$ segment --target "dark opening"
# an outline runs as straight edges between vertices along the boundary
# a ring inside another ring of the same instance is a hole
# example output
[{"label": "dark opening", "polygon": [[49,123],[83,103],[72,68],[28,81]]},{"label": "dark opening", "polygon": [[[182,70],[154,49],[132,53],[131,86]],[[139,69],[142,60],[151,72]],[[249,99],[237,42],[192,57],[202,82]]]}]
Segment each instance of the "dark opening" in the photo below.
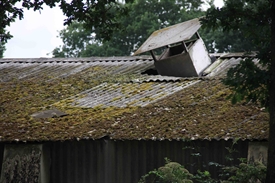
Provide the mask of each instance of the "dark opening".
[{"label": "dark opening", "polygon": [[141,73],[141,74],[154,75],[159,75],[156,69],[155,68],[151,68],[147,70]]},{"label": "dark opening", "polygon": [[184,51],[184,47],[183,44],[180,44],[169,48],[169,56],[177,55],[182,53]]}]

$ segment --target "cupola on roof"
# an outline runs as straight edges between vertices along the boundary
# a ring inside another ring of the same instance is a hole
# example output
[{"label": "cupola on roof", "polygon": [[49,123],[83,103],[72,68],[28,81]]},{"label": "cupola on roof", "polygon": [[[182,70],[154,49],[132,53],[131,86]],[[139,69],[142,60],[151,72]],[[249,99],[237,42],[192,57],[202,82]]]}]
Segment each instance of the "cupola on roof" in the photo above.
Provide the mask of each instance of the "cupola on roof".
[{"label": "cupola on roof", "polygon": [[[211,64],[211,60],[205,46],[203,41],[197,32],[201,26],[199,19],[200,18],[197,18],[181,23],[162,29],[155,31],[151,35],[143,44],[134,54],[135,55],[150,51],[151,54],[154,60],[154,64],[158,73],[158,74],[166,76],[185,77],[195,77],[200,76],[204,69]],[[154,51],[159,48],[164,48],[165,48],[161,55],[157,56],[155,55]]]},{"label": "cupola on roof", "polygon": [[150,36],[134,54],[135,55],[136,55],[149,51],[159,48],[182,41],[188,40],[198,31],[201,26],[200,21],[199,23],[199,18],[196,18],[191,20],[174,25],[158,30],[153,32]]}]

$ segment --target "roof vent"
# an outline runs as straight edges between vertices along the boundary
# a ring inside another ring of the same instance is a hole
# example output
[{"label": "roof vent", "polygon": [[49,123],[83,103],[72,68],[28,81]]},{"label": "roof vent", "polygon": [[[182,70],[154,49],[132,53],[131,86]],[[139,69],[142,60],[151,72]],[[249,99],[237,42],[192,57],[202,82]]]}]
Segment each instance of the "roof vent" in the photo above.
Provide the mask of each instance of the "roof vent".
[{"label": "roof vent", "polygon": [[[155,66],[157,70],[160,75],[182,77],[194,77],[199,76],[206,67],[211,64],[211,60],[205,46],[203,41],[197,32],[201,25],[198,18],[188,21],[155,31],[151,35],[143,44],[134,54],[135,55],[149,51],[153,57]],[[161,55],[157,57],[154,53],[155,49],[166,47]]]}]

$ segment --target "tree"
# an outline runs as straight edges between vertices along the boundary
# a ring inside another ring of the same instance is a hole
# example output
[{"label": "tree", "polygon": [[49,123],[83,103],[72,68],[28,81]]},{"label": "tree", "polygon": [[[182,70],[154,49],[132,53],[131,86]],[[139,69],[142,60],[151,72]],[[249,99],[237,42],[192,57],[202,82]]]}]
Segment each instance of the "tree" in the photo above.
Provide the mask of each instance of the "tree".
[{"label": "tree", "polygon": [[268,160],[266,182],[275,182],[275,133],[275,55],[275,38],[274,34],[275,30],[275,9],[273,1],[263,0],[242,0],[244,1],[227,0],[223,8],[210,7],[207,11],[205,19],[203,20],[204,24],[211,28],[221,28],[224,32],[228,32],[232,31],[236,32],[240,32],[244,35],[246,39],[249,39],[255,50],[246,50],[249,51],[256,51],[259,62],[255,62],[255,60],[249,59],[245,59],[237,66],[229,70],[227,77],[224,82],[231,87],[236,92],[232,96],[232,101],[236,102],[244,100],[255,102],[259,102],[268,109],[270,115],[269,128],[269,136],[268,143],[269,141]]},{"label": "tree", "polygon": [[246,39],[242,32],[241,31],[235,32],[237,31],[229,30],[229,31],[225,33],[222,28],[218,27],[218,28],[214,30],[210,30],[206,27],[203,26],[200,32],[203,39],[209,52],[211,53],[236,52],[244,52],[248,50],[256,50],[255,46],[252,44],[250,39]]},{"label": "tree", "polygon": [[275,146],[274,148],[275,140],[275,136],[274,131],[275,133],[275,33],[274,35],[275,29],[275,5],[274,1],[270,1],[271,11],[271,33],[272,31],[271,40],[271,50],[270,55],[271,53],[270,73],[271,73],[269,86],[269,112],[270,116],[269,129],[269,144],[268,157],[267,176],[266,181],[269,182],[275,182],[275,174],[274,169],[275,171]]},{"label": "tree", "polygon": [[3,58],[3,56],[5,49],[5,44],[4,44],[0,42],[0,58]]},{"label": "tree", "polygon": [[[63,41],[64,45],[54,49],[53,52],[54,57],[77,57],[100,56],[114,56],[129,55],[137,49],[148,37],[153,31],[178,23],[205,15],[205,11],[201,10],[202,2],[200,1],[184,0],[178,1],[172,0],[162,0],[158,2],[157,0],[136,0],[134,3],[126,5],[129,12],[128,17],[120,17],[119,21],[123,28],[117,31],[109,41],[101,42],[100,37],[95,37],[96,33],[92,30],[85,30],[83,23],[75,22],[60,32],[60,37]],[[232,30],[225,34],[221,28],[219,28],[214,31],[203,26],[199,31],[207,47],[209,52],[240,52],[248,50],[256,50],[250,40],[245,38],[244,33],[240,31],[237,32]],[[208,3],[213,5],[213,2],[209,1]],[[125,6],[122,3],[121,6]]]},{"label": "tree", "polygon": [[75,22],[60,32],[60,38],[63,40],[64,46],[57,48],[52,52],[55,57],[63,56],[70,57],[97,56],[114,56],[129,55],[135,51],[148,37],[153,31],[181,22],[204,15],[204,11],[201,9],[202,1],[186,0],[143,0],[135,0],[133,3],[120,5],[129,10],[128,16],[120,17],[119,21],[122,26],[122,28],[116,32],[110,40],[102,42],[102,38],[100,36],[94,36],[98,34],[93,30],[89,32],[84,30],[83,22]]},{"label": "tree", "polygon": [[[67,17],[64,21],[64,25],[70,25],[74,21],[83,22],[83,26],[88,30],[95,30],[98,37],[103,40],[109,40],[112,36],[113,32],[119,30],[121,25],[117,20],[122,16],[126,16],[128,12],[127,6],[120,6],[121,2],[120,0],[69,0],[71,1],[65,0],[1,0],[0,3],[0,44],[3,45],[13,36],[5,29],[19,17],[20,20],[24,18],[24,9],[32,9],[35,11],[39,11],[43,9],[42,6],[46,5],[52,8],[53,7],[58,5]],[[134,0],[126,0],[126,3],[132,2]]]},{"label": "tree", "polygon": [[85,29],[82,23],[75,22],[71,22],[73,23],[66,28],[60,31],[59,36],[63,41],[65,43],[62,47],[56,48],[53,51],[53,55],[56,57],[78,57],[80,56],[80,52],[84,49],[86,45],[90,44],[90,41],[94,40],[94,39],[90,32],[92,32]]}]

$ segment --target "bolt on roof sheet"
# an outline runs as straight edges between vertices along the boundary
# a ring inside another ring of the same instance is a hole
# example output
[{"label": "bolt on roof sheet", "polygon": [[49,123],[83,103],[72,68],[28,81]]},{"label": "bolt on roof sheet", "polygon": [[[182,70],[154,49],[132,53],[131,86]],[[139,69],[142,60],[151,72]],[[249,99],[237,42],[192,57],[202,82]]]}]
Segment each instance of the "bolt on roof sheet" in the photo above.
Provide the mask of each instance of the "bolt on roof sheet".
[{"label": "bolt on roof sheet", "polygon": [[133,55],[137,55],[141,53],[149,51],[172,44],[182,41],[190,39],[198,30],[201,26],[199,19],[200,18],[196,18],[191,20],[171,26],[158,30],[152,33],[151,35],[143,44]]}]

